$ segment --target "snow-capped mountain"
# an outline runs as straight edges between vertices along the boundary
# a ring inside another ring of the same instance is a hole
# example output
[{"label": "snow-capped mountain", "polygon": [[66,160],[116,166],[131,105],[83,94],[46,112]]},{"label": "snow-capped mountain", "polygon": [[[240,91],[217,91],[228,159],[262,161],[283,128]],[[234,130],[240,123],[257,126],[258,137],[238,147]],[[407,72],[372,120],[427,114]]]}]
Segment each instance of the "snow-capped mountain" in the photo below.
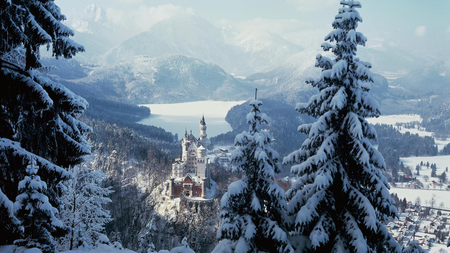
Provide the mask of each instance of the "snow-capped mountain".
[{"label": "snow-capped mountain", "polygon": [[409,72],[401,78],[396,79],[393,83],[393,85],[401,87],[408,93],[413,95],[415,97],[420,97],[434,95],[440,95],[447,94],[447,91],[450,86],[450,69],[445,62],[441,61],[433,65],[422,68],[419,68]]},{"label": "snow-capped mountain", "polygon": [[320,76],[320,69],[314,67],[315,65],[315,57],[320,51],[311,49],[307,49],[292,56],[286,60],[278,67],[269,72],[256,74],[249,77],[246,80],[255,82],[267,88],[266,91],[270,94],[265,94],[266,97],[275,96],[275,98],[283,100],[291,104],[306,100],[311,94],[314,91],[311,85],[304,83],[309,78],[316,78]]},{"label": "snow-capped mountain", "polygon": [[85,78],[70,81],[66,85],[90,94],[83,95],[88,97],[92,96],[119,101],[137,104],[144,103],[170,103],[203,100],[235,100],[248,99],[253,91],[251,85],[235,78],[213,63],[207,63],[197,59],[180,55],[166,55],[160,57],[138,56],[110,65],[104,65],[95,69]]},{"label": "snow-capped mountain", "polygon": [[105,54],[103,62],[107,64],[116,63],[137,55],[143,55],[152,57],[156,57],[171,54],[180,54],[197,58],[204,61],[212,62],[228,70],[232,65],[232,59],[238,57],[237,52],[234,52],[232,47],[225,44],[221,37],[220,29],[216,28],[204,19],[198,17],[193,15],[185,15],[181,17],[175,17],[161,21],[156,24],[148,31],[143,32],[126,40],[118,46],[112,49]]},{"label": "snow-capped mountain", "polygon": [[229,36],[230,32],[223,32],[224,35],[228,35],[225,38],[228,44],[238,47],[246,57],[246,64],[252,69],[254,73],[258,73],[270,71],[277,67],[281,63],[296,53],[301,52],[303,49],[299,46],[284,39],[277,35],[262,31],[246,31],[239,33],[230,33],[235,36]]},{"label": "snow-capped mountain", "polygon": [[[261,73],[250,76],[245,80],[254,82],[262,86],[266,87],[264,96],[282,100],[283,100],[290,104],[295,104],[298,102],[307,102],[311,95],[317,91],[309,84],[305,83],[305,81],[311,78],[317,79],[321,74],[321,70],[315,67],[316,58],[317,54],[321,54],[333,58],[331,53],[313,49],[307,49],[292,56],[286,60],[278,67],[273,70],[266,73]],[[372,94],[380,97],[381,93],[386,92],[388,84],[385,78],[379,75],[374,75],[374,82],[372,85]]]},{"label": "snow-capped mountain", "polygon": [[113,25],[107,22],[105,10],[95,4],[91,4],[83,12],[76,16],[67,20],[67,25],[73,29],[75,33],[74,40],[85,47],[85,52],[76,56],[77,60],[93,63],[98,63],[99,58],[111,48],[119,44],[123,38],[115,34],[116,30]]},{"label": "snow-capped mountain", "polygon": [[426,64],[426,60],[419,57],[412,52],[405,50],[395,42],[391,41],[387,41],[369,40],[367,46],[358,49],[358,56],[361,60],[366,61],[371,63],[373,67],[372,71],[375,73],[380,74],[391,80],[402,76],[411,70],[422,67]]},{"label": "snow-capped mountain", "polygon": [[301,51],[301,47],[289,42],[278,36],[266,33],[243,33],[239,34],[231,33],[225,33],[229,36],[231,34],[236,37],[229,38],[224,36],[225,35],[221,29],[214,26],[204,19],[194,15],[183,15],[161,21],[152,26],[149,31],[143,32],[126,40],[118,46],[112,49],[105,54],[103,61],[106,64],[116,63],[137,55],[144,55],[154,57],[170,54],[179,54],[197,58],[203,61],[212,62],[218,65],[226,71],[234,75],[245,76],[258,72],[267,71],[275,67],[279,63],[291,55]]}]

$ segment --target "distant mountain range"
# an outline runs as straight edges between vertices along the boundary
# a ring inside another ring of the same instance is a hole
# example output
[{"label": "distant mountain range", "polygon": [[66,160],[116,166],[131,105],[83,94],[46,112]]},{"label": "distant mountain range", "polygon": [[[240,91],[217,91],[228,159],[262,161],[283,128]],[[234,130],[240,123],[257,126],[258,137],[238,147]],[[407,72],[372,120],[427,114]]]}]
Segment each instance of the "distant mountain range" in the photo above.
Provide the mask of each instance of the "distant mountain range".
[{"label": "distant mountain range", "polygon": [[[85,46],[86,52],[76,57],[78,60],[97,64],[113,64],[141,55],[155,57],[174,54],[178,54],[196,58],[203,61],[214,63],[232,75],[246,77],[253,74],[269,72],[277,68],[291,57],[302,52],[303,48],[275,34],[252,30],[238,31],[229,26],[218,28],[202,18],[191,14],[178,15],[154,24],[149,30],[130,37],[123,37],[122,28],[108,21],[106,17],[106,12],[98,6],[91,3],[79,17],[68,20],[67,24],[75,30],[76,34],[74,38],[77,42]],[[415,69],[425,66],[427,62],[413,53],[407,51],[392,41],[379,41],[375,39],[366,47],[359,49],[358,55],[362,60],[371,62],[374,67],[373,71],[386,77],[391,80],[395,79]],[[320,50],[320,44],[313,49],[306,50]]]},{"label": "distant mountain range", "polygon": [[[206,100],[245,100],[251,98],[255,88],[258,88],[260,97],[285,102],[292,105],[298,102],[305,102],[316,90],[304,82],[307,78],[320,76],[320,69],[314,67],[317,53],[324,54],[318,45],[313,49],[309,48],[305,49],[284,39],[278,35],[265,32],[249,31],[238,32],[231,27],[218,28],[198,16],[185,14],[161,21],[152,26],[149,30],[128,38],[121,38],[114,33],[119,29],[106,20],[105,12],[97,5],[90,5],[80,17],[68,20],[67,24],[76,30],[75,41],[85,46],[86,51],[70,61],[58,60],[49,60],[48,64],[57,66],[57,70],[50,72],[51,76],[63,83],[75,92],[83,96],[137,104],[144,103],[167,103]],[[393,113],[400,108],[408,112],[411,103],[398,103],[398,101],[444,94],[450,82],[450,61],[441,62],[423,67],[429,63],[390,41],[375,41],[366,48],[359,48],[358,56],[361,60],[371,62],[373,66],[373,72],[382,75],[375,75],[375,81],[372,85],[372,93],[382,104],[388,101],[385,112]]]},{"label": "distant mountain range", "polygon": [[94,4],[91,4],[77,17],[67,20],[66,24],[73,29],[75,33],[74,40],[83,45],[86,51],[76,56],[77,60],[92,63],[98,63],[105,53],[111,48],[118,45],[123,38],[116,35],[117,29],[111,24],[106,21],[106,12],[100,7]]},{"label": "distant mountain range", "polygon": [[193,15],[184,15],[159,22],[152,26],[150,30],[143,32],[124,41],[119,45],[108,51],[101,62],[104,64],[113,64],[137,55],[144,55],[153,57],[157,57],[172,54],[179,54],[200,59],[207,62],[215,63],[229,73],[240,76],[246,76],[258,72],[268,71],[275,67],[284,60],[293,54],[300,52],[302,48],[276,35],[258,32],[237,34],[229,31],[226,29],[222,30],[214,26],[204,19]]},{"label": "distant mountain range", "polygon": [[78,79],[68,80],[61,79],[62,74],[52,77],[58,79],[71,89],[83,96],[127,102],[134,104],[149,103],[171,103],[204,100],[244,100],[250,98],[255,89],[252,83],[237,79],[227,73],[215,64],[207,63],[197,59],[180,55],[167,55],[159,57],[136,56],[115,64],[99,66],[89,72],[87,76]]}]

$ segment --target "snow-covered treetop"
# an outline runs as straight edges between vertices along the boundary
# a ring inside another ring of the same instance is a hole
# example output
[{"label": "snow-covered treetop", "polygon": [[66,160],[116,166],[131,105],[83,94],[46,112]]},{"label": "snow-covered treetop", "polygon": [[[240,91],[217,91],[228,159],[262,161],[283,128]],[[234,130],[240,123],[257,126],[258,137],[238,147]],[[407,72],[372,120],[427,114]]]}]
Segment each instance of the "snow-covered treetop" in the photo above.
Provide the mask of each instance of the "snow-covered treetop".
[{"label": "snow-covered treetop", "polygon": [[31,164],[27,165],[26,172],[30,175],[36,175],[38,171],[39,167],[36,165],[36,161],[33,159],[29,159],[31,160]]},{"label": "snow-covered treetop", "polygon": [[[235,144],[238,148],[232,152],[232,161],[234,161],[237,171],[240,168],[246,168],[255,162],[257,163],[260,171],[265,177],[273,179],[275,174],[280,172],[281,165],[278,161],[280,155],[269,145],[272,141],[271,135],[266,131],[261,131],[261,125],[268,123],[269,119],[265,113],[262,113],[259,107],[263,105],[262,101],[254,99],[248,103],[252,107],[251,112],[247,114],[246,119],[249,126],[249,132],[244,131],[243,133],[237,135],[235,139]],[[247,152],[251,152],[253,155],[251,156],[252,160],[250,161],[245,158]]]},{"label": "snow-covered treetop", "polygon": [[250,113],[247,114],[247,122],[249,125],[249,132],[252,133],[259,132],[261,123],[262,124],[268,124],[269,119],[267,115],[265,113],[261,113],[259,107],[263,104],[262,101],[256,99],[249,102],[249,105],[253,107]]},{"label": "snow-covered treetop", "polygon": [[362,19],[356,9],[362,7],[358,1],[341,1],[343,7],[339,9],[339,13],[335,18],[333,25],[333,30],[325,37],[325,41],[321,46],[324,51],[332,51],[336,57],[332,59],[319,54],[316,58],[316,67],[322,68],[322,73],[319,79],[315,80],[313,79],[306,81],[321,90],[320,94],[311,97],[307,104],[297,103],[297,110],[303,113],[308,113],[313,116],[323,115],[330,110],[341,110],[352,111],[362,117],[376,117],[380,115],[378,102],[376,101],[367,93],[370,88],[364,83],[369,82],[373,82],[373,76],[370,69],[372,67],[370,63],[364,62],[355,57],[358,45],[364,46],[367,39],[363,34],[355,30]]},{"label": "snow-covered treetop", "polygon": [[408,247],[404,248],[402,252],[403,253],[426,253],[427,251],[423,249],[418,241],[410,241]]}]

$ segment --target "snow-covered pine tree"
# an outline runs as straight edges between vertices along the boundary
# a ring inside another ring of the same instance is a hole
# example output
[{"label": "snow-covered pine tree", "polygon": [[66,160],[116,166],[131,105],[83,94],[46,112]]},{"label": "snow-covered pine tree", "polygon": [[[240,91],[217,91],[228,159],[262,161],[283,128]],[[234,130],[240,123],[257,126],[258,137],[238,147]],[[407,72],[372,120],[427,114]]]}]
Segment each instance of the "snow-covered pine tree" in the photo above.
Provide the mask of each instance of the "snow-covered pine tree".
[{"label": "snow-covered pine tree", "polygon": [[247,121],[249,125],[249,132],[245,131],[235,137],[236,150],[232,154],[232,162],[235,166],[233,170],[236,173],[244,172],[244,178],[229,185],[228,190],[222,198],[220,218],[222,223],[217,233],[217,237],[221,240],[213,252],[237,252],[241,253],[262,251],[269,252],[293,252],[286,233],[284,222],[286,218],[286,204],[284,190],[274,182],[274,175],[280,172],[279,154],[270,147],[272,139],[269,133],[261,130],[261,124],[268,123],[268,116],[260,111],[261,101],[255,99],[249,103],[252,108],[251,112],[247,115]]},{"label": "snow-covered pine tree", "polygon": [[426,251],[421,247],[419,242],[417,241],[411,241],[408,246],[409,247],[405,247],[402,251],[402,253],[425,253],[428,251]]},{"label": "snow-covered pine tree", "polygon": [[73,177],[65,183],[66,189],[65,193],[62,199],[64,206],[60,216],[62,221],[72,229],[62,240],[62,245],[64,249],[69,250],[84,245],[78,245],[78,237],[84,238],[83,243],[93,246],[99,236],[105,229],[105,225],[112,220],[109,211],[105,209],[105,204],[112,202],[107,196],[112,192],[111,187],[102,187],[102,182],[106,179],[106,175],[100,170],[92,170],[92,163],[86,162],[80,165],[72,167],[69,171],[73,174]]},{"label": "snow-covered pine tree", "polygon": [[26,246],[30,248],[36,247],[41,249],[44,253],[55,252],[55,248],[56,244],[53,238],[52,234],[65,230],[66,228],[60,220],[55,216],[59,211],[49,203],[49,198],[44,194],[47,188],[47,184],[41,180],[37,173],[39,168],[38,168],[35,163],[33,159],[31,165],[28,165],[26,170],[28,175],[24,179],[19,182],[19,193],[14,204],[14,210],[17,218],[20,220],[24,230],[25,237],[14,242],[20,246]]},{"label": "snow-covered pine tree", "polygon": [[373,79],[370,69],[371,65],[356,59],[357,45],[365,45],[366,39],[361,32],[356,32],[357,24],[363,21],[356,9],[362,7],[358,1],[341,0],[342,5],[332,24],[334,30],[325,37],[326,42],[321,45],[324,51],[333,51],[335,58],[331,59],[321,55],[317,56],[316,67],[323,68],[320,79],[307,81],[320,92],[311,97],[307,104],[300,103],[295,107],[298,111],[316,117],[317,121],[311,124],[304,124],[299,127],[299,131],[309,135],[300,148],[283,159],[284,164],[296,163],[290,171],[297,176],[297,180],[286,194],[289,201],[287,209],[292,222],[290,230],[293,235],[306,236],[311,243],[310,252],[400,252],[401,248],[384,225],[387,219],[397,217],[397,211],[393,200],[389,194],[389,185],[382,172],[385,168],[384,158],[372,145],[370,141],[376,138],[376,131],[364,118],[369,117],[376,117],[380,115],[378,104],[369,94],[369,84]]},{"label": "snow-covered pine tree", "polygon": [[[23,227],[20,226],[20,221],[15,217],[14,213],[14,209],[13,202],[9,200],[7,196],[0,190],[0,220],[4,222],[0,228],[0,233],[2,236],[4,241],[7,242],[12,242],[14,239],[14,234],[18,233],[23,232]],[[13,231],[15,233],[8,233],[9,231]],[[19,230],[20,231],[15,231],[15,230]]]},{"label": "snow-covered pine tree", "polygon": [[[84,99],[74,94],[63,86],[55,83],[44,77],[35,69],[41,66],[39,59],[39,46],[44,45],[51,45],[55,57],[64,57],[69,58],[77,52],[84,51],[82,47],[68,38],[74,33],[60,22],[65,18],[52,0],[38,0],[18,1],[0,0],[0,143],[0,190],[9,201],[14,201],[19,194],[18,189],[18,184],[26,175],[26,167],[32,159],[36,161],[40,168],[38,172],[41,179],[47,183],[47,188],[44,193],[48,196],[51,205],[59,208],[61,191],[58,187],[59,182],[67,179],[71,176],[64,168],[80,163],[82,155],[90,153],[90,149],[83,137],[83,133],[91,129],[76,118],[86,110],[88,104]],[[0,219],[0,234],[10,236],[0,236],[0,245],[9,244],[19,237],[17,226],[14,226],[14,217],[5,215],[9,212],[6,205],[0,205],[0,214],[7,219]]]}]

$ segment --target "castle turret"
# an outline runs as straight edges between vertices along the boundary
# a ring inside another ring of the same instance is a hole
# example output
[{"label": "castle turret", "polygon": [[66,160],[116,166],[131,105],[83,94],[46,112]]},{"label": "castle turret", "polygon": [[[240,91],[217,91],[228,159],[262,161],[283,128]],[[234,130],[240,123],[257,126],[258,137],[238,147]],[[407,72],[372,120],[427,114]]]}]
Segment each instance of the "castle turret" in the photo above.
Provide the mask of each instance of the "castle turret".
[{"label": "castle turret", "polygon": [[201,120],[200,123],[200,132],[199,141],[202,145],[206,147],[206,143],[207,137],[206,130],[207,128],[205,120],[203,115]]},{"label": "castle turret", "polygon": [[201,188],[202,188],[201,193],[201,197],[205,199],[206,199],[207,195],[206,197],[206,182],[207,178],[203,177],[202,179]]},{"label": "castle turret", "polygon": [[206,150],[201,144],[201,146],[197,148],[197,158],[206,158]]}]

